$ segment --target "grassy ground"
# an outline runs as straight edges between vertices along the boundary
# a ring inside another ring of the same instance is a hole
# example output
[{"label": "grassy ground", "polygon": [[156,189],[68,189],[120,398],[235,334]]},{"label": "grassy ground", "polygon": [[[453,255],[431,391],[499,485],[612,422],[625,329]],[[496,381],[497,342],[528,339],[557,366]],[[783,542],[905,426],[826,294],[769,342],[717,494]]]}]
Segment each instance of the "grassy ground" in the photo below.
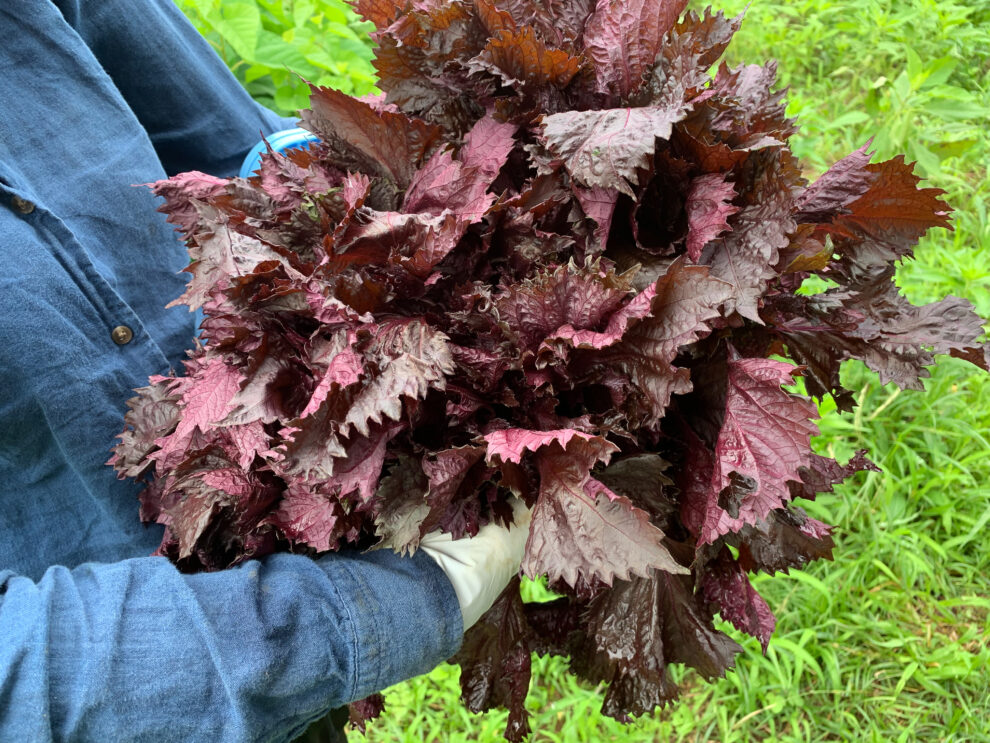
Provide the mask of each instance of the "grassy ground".
[{"label": "grassy ground", "polygon": [[[674,706],[626,727],[598,714],[602,690],[575,682],[558,658],[537,661],[529,700],[535,741],[954,741],[976,743],[990,738],[990,376],[954,359],[941,359],[923,393],[880,386],[875,375],[852,363],[844,371],[860,402],[855,414],[838,417],[826,402],[818,448],[842,459],[865,447],[884,471],[860,476],[807,508],[816,517],[837,525],[835,561],[812,565],[808,570],[754,581],[776,612],[779,624],[765,657],[757,644],[728,629],[746,647],[733,674],[713,685],[684,673],[682,700]],[[790,86],[790,108],[802,127],[793,144],[812,176],[873,136],[878,159],[905,152],[931,184],[945,189],[955,210],[954,231],[929,235],[898,275],[903,290],[917,303],[950,294],[970,298],[984,317],[990,317],[990,132],[990,5],[946,0],[754,0],[729,55],[730,61],[779,60],[781,82]],[[388,713],[352,741],[497,741],[504,723],[505,713],[471,715],[458,703],[457,668],[443,665],[429,675],[387,690]],[[724,0],[722,8],[737,13],[745,2]]]}]

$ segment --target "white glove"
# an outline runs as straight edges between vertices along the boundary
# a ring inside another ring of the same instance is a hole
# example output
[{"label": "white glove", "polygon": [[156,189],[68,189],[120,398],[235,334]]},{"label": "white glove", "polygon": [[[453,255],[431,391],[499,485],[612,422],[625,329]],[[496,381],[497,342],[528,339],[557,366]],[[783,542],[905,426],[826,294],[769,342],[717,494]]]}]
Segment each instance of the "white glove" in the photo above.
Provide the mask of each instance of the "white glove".
[{"label": "white glove", "polygon": [[521,500],[514,498],[512,503],[514,524],[507,528],[493,522],[482,527],[476,536],[454,540],[449,533],[432,532],[421,538],[420,547],[437,562],[453,585],[460,606],[465,631],[474,624],[491,606],[513,576],[517,574],[523,557],[531,519],[531,512]]}]

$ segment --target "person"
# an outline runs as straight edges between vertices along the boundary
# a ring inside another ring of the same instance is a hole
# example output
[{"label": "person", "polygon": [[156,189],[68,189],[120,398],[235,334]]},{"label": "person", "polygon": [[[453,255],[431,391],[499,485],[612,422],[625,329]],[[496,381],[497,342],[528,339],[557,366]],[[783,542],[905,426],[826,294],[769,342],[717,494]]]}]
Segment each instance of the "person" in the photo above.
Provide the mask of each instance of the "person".
[{"label": "person", "polygon": [[519,568],[527,514],[521,509],[518,528],[493,527],[484,539],[454,541],[440,534],[432,551],[402,558],[387,550],[310,557],[281,553],[215,573],[182,575],[165,558],[150,556],[161,538],[160,528],[139,523],[135,483],[119,480],[105,463],[122,423],[125,402],[150,376],[178,368],[196,332],[195,317],[182,307],[164,309],[183,289],[186,252],[145,184],[191,169],[231,177],[259,137],[294,125],[255,104],[170,0],[27,0],[0,6],[0,311],[0,483],[0,741],[289,741],[333,708],[430,669],[457,651],[463,634]]}]

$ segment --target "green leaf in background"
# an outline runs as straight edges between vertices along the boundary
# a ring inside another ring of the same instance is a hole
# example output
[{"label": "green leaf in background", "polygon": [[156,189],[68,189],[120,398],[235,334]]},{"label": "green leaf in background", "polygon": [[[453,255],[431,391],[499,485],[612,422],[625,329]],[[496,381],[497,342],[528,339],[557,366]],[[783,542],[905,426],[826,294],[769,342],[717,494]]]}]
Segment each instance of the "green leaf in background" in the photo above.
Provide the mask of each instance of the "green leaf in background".
[{"label": "green leaf in background", "polygon": [[258,101],[284,115],[292,115],[309,104],[309,88],[301,78],[357,96],[376,91],[376,76],[372,64],[373,46],[368,36],[369,26],[343,0],[174,0]]},{"label": "green leaf in background", "polygon": [[241,58],[251,61],[258,41],[259,34],[262,28],[260,11],[253,2],[245,3],[235,3],[227,2],[210,11],[209,20],[217,31]]},{"label": "green leaf in background", "polygon": [[297,47],[288,42],[280,36],[270,31],[264,30],[259,36],[257,45],[254,51],[253,62],[260,67],[275,68],[285,68],[289,70],[302,70],[309,66],[306,59]]}]

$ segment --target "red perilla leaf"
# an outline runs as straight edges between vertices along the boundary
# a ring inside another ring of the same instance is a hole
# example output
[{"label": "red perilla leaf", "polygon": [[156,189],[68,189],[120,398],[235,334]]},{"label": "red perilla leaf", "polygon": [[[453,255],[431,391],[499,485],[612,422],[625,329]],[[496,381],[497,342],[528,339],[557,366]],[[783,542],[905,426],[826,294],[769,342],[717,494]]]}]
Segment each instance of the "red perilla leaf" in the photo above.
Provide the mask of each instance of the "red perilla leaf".
[{"label": "red perilla leaf", "polygon": [[539,473],[540,487],[522,569],[528,575],[547,574],[551,580],[562,579],[570,586],[590,584],[593,578],[610,585],[614,577],[628,579],[631,574],[645,575],[648,569],[655,568],[677,573],[686,572],[662,545],[663,533],[649,523],[649,515],[592,477],[590,472],[596,463],[606,461],[618,448],[601,438],[580,433],[572,429],[545,432],[506,428],[486,435],[489,460],[520,464],[526,451],[532,453]]},{"label": "red perilla leaf", "polygon": [[661,47],[665,35],[674,25],[687,4],[687,0],[598,0],[594,14],[589,18],[584,31],[585,52],[594,63],[598,90],[604,93],[610,93],[618,99],[624,99],[637,90],[652,67]]},{"label": "red perilla leaf", "polygon": [[[919,387],[936,354],[950,353],[987,368],[981,320],[961,298],[915,307],[897,290],[894,267],[930,228],[948,226],[949,207],[899,158],[872,165],[866,145],[840,161],[809,186],[788,144],[796,123],[788,118],[774,63],[729,67],[717,64],[742,19],[686,10],[687,0],[355,0],[356,12],[373,23],[380,94],[359,99],[316,85],[302,121],[320,140],[284,155],[267,151],[252,178],[226,180],[191,172],[151,185],[190,249],[189,286],[175,302],[203,310],[201,333],[182,374],[153,378],[131,402],[111,465],[143,483],[139,516],[166,526],[159,552],[187,571],[219,569],[279,549],[315,555],[347,546],[413,552],[429,531],[468,539],[489,522],[506,523],[516,496],[533,508],[522,571],[548,580],[560,599],[523,606],[516,580],[468,635],[459,654],[465,703],[472,710],[508,707],[507,738],[520,741],[529,729],[525,705],[532,652],[569,655],[574,672],[607,685],[602,710],[617,719],[647,713],[677,697],[668,665],[682,662],[709,679],[727,672],[741,648],[713,625],[716,614],[768,647],[775,620],[747,574],[795,569],[832,555],[831,529],[790,502],[813,498],[871,465],[861,452],[844,465],[811,451],[816,407],[785,388],[800,375],[813,398],[831,394],[842,411],[854,405],[839,376],[843,360],[858,359],[901,387]],[[832,286],[815,296],[798,289],[813,272]],[[379,708],[369,699],[356,717]]]},{"label": "red perilla leaf", "polygon": [[462,700],[469,709],[478,712],[500,706],[510,709],[505,735],[508,741],[522,741],[530,730],[524,703],[528,691],[531,672],[530,631],[519,592],[519,579],[514,578],[488,611],[466,635],[462,649],[451,659],[462,664]]},{"label": "red perilla leaf", "polygon": [[532,27],[524,26],[517,29],[504,29],[497,32],[473,62],[475,69],[487,70],[500,76],[505,84],[517,86],[523,90],[550,84],[563,89],[581,69],[583,59],[570,55],[566,50],[549,48]]},{"label": "red perilla leaf", "polygon": [[746,573],[738,562],[734,559],[724,546],[716,559],[707,563],[702,585],[701,593],[705,600],[715,605],[722,618],[732,623],[737,629],[759,639],[765,653],[777,621],[767,603],[752,586]]},{"label": "red perilla leaf", "polygon": [[408,186],[417,167],[440,142],[441,131],[438,127],[402,114],[376,110],[373,106],[329,88],[314,87],[310,109],[302,112],[300,123],[322,139],[334,154],[334,161],[341,170],[357,170],[390,180],[398,190]]},{"label": "red perilla leaf", "polygon": [[692,261],[697,262],[705,245],[726,230],[731,229],[727,221],[730,216],[738,212],[739,208],[731,203],[735,193],[732,184],[726,181],[723,174],[705,174],[694,179],[687,195],[686,208],[688,221],[687,254]]},{"label": "red perilla leaf", "polygon": [[836,163],[813,184],[806,189],[795,203],[797,210],[796,218],[801,222],[826,223],[846,212],[845,207],[857,200],[869,189],[876,176],[868,166],[871,153],[867,152],[868,143]]},{"label": "red perilla leaf", "polygon": [[687,392],[691,389],[689,370],[671,365],[681,348],[708,334],[711,320],[719,317],[719,308],[731,295],[729,285],[710,277],[706,268],[689,266],[678,260],[650,287],[637,297],[649,297],[649,317],[635,324],[624,334],[621,342],[609,348],[603,355],[611,369],[627,377],[633,396],[626,408],[626,416],[638,426],[649,428],[657,425],[663,417],[672,395]]},{"label": "red perilla leaf", "polygon": [[648,168],[656,148],[656,140],[669,138],[674,123],[684,117],[680,110],[650,107],[567,112],[545,116],[542,128],[542,138],[552,156],[561,160],[566,171],[581,185],[592,187],[615,188],[633,197],[633,187],[639,182],[639,172]]},{"label": "red perilla leaf", "polygon": [[710,477],[697,481],[697,489],[685,494],[684,515],[685,523],[698,534],[701,543],[710,543],[723,534],[738,530],[744,524],[754,524],[790,500],[788,480],[800,480],[800,468],[807,467],[811,460],[810,438],[819,432],[812,420],[818,417],[816,408],[808,400],[782,390],[781,385],[793,382],[794,367],[786,363],[765,359],[735,359],[729,361],[723,425],[716,442]]},{"label": "red perilla leaf", "polygon": [[609,682],[609,687],[602,708],[603,714],[628,722],[630,714],[646,714],[676,698],[677,688],[669,676],[667,667],[672,663],[684,663],[694,668],[708,679],[721,676],[734,665],[734,656],[742,650],[738,644],[714,628],[711,615],[693,592],[689,577],[656,571],[647,576],[621,582],[595,599],[588,608],[587,639],[574,650],[572,663],[578,673],[590,680]]}]

